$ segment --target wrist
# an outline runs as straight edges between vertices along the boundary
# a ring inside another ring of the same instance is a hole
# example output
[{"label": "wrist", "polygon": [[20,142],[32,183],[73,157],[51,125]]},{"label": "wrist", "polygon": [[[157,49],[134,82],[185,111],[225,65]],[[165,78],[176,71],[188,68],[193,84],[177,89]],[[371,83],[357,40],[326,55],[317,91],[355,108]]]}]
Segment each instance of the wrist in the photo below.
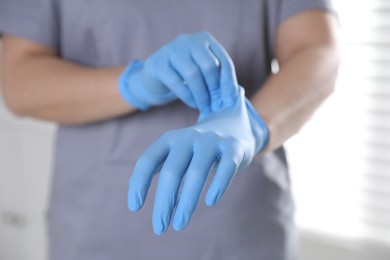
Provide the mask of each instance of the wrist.
[{"label": "wrist", "polygon": [[246,98],[245,97],[245,102],[248,113],[249,118],[251,123],[252,131],[255,137],[256,141],[256,154],[260,153],[265,149],[269,142],[270,134],[269,129],[265,122],[255,109],[248,99]]}]

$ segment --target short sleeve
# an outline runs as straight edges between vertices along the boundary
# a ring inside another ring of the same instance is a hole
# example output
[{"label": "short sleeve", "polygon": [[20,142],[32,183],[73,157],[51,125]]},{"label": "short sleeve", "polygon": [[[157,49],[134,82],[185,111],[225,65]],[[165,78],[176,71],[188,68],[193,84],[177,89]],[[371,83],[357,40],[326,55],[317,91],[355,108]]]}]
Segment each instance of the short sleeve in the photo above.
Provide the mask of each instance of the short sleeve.
[{"label": "short sleeve", "polygon": [[0,0],[0,34],[10,34],[42,44],[54,50],[58,50],[58,42],[59,28],[57,18],[58,18],[55,12],[55,0]]},{"label": "short sleeve", "polygon": [[268,18],[267,22],[268,26],[269,51],[269,55],[273,58],[275,57],[276,36],[278,27],[284,20],[301,12],[309,10],[319,10],[328,11],[332,13],[336,14],[336,11],[333,5],[332,0],[268,0],[267,4],[268,8]]},{"label": "short sleeve", "polygon": [[325,10],[333,12],[335,11],[331,0],[282,0],[279,21],[280,22],[291,16],[292,16],[300,12],[311,9],[316,9]]}]

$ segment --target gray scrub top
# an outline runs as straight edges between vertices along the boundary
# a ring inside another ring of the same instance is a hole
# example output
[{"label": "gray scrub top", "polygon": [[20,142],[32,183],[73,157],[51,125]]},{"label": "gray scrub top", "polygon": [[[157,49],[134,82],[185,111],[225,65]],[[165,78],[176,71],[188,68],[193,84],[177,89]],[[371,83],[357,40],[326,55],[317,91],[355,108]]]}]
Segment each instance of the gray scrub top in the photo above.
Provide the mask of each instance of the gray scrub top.
[{"label": "gray scrub top", "polygon": [[[96,123],[76,126],[60,126],[57,135],[54,172],[48,217],[50,241],[50,259],[55,260],[156,260],[208,260],[229,259],[252,260],[277,260],[296,259],[296,235],[293,217],[294,210],[285,155],[282,148],[263,156],[258,156],[248,168],[238,173],[222,200],[215,207],[206,207],[202,196],[189,227],[181,232],[174,232],[171,227],[162,237],[153,234],[151,220],[156,180],[152,184],[150,193],[143,209],[137,213],[132,213],[126,208],[128,182],[134,163],[141,153],[165,131],[185,127],[196,122],[197,112],[186,107],[180,101],[172,104],[133,114]],[[157,1],[141,0],[0,0],[0,32],[16,35],[45,45],[57,51],[63,59],[90,67],[107,67],[127,64],[135,58],[144,59],[179,34],[203,31],[209,31],[223,44],[230,54],[236,67],[239,83],[246,88],[248,96],[258,89],[270,74],[270,63],[274,56],[275,32],[281,21],[299,12],[309,9],[331,10],[331,2],[324,0],[164,0]]]}]

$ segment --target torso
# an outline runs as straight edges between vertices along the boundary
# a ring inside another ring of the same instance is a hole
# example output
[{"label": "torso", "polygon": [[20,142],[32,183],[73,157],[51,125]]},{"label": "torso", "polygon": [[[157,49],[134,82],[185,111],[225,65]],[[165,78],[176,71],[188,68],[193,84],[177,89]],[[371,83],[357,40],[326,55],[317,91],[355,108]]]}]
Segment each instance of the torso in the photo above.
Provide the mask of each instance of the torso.
[{"label": "torso", "polygon": [[[165,131],[187,126],[195,122],[198,113],[179,103],[169,105],[145,112],[83,126],[60,126],[57,139],[55,171],[49,217],[52,260],[133,259],[139,260],[154,259],[225,259],[278,259],[283,260],[294,251],[293,211],[286,162],[282,150],[255,159],[251,166],[238,174],[221,202],[213,208],[206,207],[202,199],[187,230],[178,233],[171,230],[159,238],[153,234],[151,221],[155,181],[152,186],[144,208],[139,213],[129,213],[126,203],[128,182],[134,162],[143,151]],[[105,67],[123,65],[136,58],[144,59],[164,44],[180,34],[202,31],[209,31],[225,46],[235,63],[239,82],[250,93],[258,89],[270,74],[270,63],[273,57],[273,47],[279,1],[231,0],[161,1],[143,0],[59,0],[60,20],[60,53],[64,59],[94,67]]]}]

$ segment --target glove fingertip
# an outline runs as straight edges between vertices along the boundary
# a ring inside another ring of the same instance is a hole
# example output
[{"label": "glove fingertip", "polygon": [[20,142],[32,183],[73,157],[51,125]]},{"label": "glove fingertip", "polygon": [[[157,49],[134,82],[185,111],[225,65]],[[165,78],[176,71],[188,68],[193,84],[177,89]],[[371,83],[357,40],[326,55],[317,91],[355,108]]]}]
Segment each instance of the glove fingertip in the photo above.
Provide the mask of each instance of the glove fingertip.
[{"label": "glove fingertip", "polygon": [[159,235],[161,235],[165,232],[164,231],[163,227],[155,227],[153,228],[155,235],[161,236]]},{"label": "glove fingertip", "polygon": [[206,205],[210,207],[215,205],[216,201],[216,199],[214,195],[212,196],[207,196],[205,199],[205,201]]},{"label": "glove fingertip", "polygon": [[129,210],[134,212],[138,211],[141,207],[142,203],[141,204],[141,199],[137,196],[131,193],[130,189],[128,195],[128,208]]},{"label": "glove fingertip", "polygon": [[139,204],[136,203],[136,201],[135,203],[133,199],[129,199],[128,202],[128,209],[133,212],[137,212],[140,208]]},{"label": "glove fingertip", "polygon": [[179,217],[181,218],[175,217],[173,222],[172,225],[175,231],[181,231],[188,225],[184,222],[183,218]]},{"label": "glove fingertip", "polygon": [[164,221],[160,218],[158,217],[154,217],[153,220],[153,230],[156,235],[161,235],[166,231],[167,227],[168,226],[164,225]]},{"label": "glove fingertip", "polygon": [[212,187],[207,193],[205,198],[205,202],[207,206],[213,206],[218,202],[220,197],[220,193],[214,189]]}]

